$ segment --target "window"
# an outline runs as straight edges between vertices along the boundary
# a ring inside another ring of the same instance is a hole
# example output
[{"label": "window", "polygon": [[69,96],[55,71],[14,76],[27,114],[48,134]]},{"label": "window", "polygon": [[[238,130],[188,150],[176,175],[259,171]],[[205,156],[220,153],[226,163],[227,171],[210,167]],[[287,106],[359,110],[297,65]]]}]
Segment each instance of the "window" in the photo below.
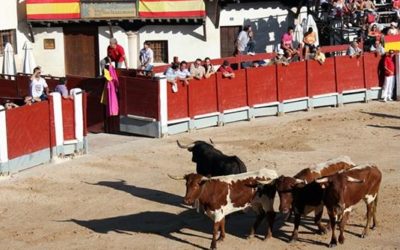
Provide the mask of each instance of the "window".
[{"label": "window", "polygon": [[16,55],[17,53],[16,35],[16,31],[15,29],[13,30],[1,30],[0,33],[0,55],[3,55],[6,44],[9,43],[13,46],[14,52]]},{"label": "window", "polygon": [[150,48],[153,50],[154,54],[154,63],[168,63],[168,41],[148,41],[150,44]]}]

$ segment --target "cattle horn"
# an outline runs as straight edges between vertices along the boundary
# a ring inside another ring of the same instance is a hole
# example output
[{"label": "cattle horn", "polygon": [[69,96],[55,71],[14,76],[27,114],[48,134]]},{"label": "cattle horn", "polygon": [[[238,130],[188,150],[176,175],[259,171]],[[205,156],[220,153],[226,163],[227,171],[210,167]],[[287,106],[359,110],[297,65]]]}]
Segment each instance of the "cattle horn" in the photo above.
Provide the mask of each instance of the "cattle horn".
[{"label": "cattle horn", "polygon": [[177,145],[181,148],[185,149],[189,149],[193,147],[194,145],[194,143],[193,143],[186,145],[182,145],[179,141],[178,139],[177,141]]},{"label": "cattle horn", "polygon": [[298,179],[296,177],[295,182],[296,180],[296,184],[307,184],[307,181],[306,180]]},{"label": "cattle horn", "polygon": [[169,178],[176,180],[184,180],[185,179],[184,176],[173,176],[169,174],[167,174]]},{"label": "cattle horn", "polygon": [[269,177],[267,180],[257,180],[257,183],[262,185],[266,185],[271,184],[271,183],[273,180],[272,181]]},{"label": "cattle horn", "polygon": [[213,145],[215,145],[215,144],[211,138],[209,138],[210,143]]},{"label": "cattle horn", "polygon": [[361,180],[348,176],[347,177],[347,181],[350,182],[357,183],[361,183],[365,181]]},{"label": "cattle horn", "polygon": [[319,183],[324,183],[328,182],[328,177],[323,177],[325,178],[321,178],[314,181],[316,182]]}]

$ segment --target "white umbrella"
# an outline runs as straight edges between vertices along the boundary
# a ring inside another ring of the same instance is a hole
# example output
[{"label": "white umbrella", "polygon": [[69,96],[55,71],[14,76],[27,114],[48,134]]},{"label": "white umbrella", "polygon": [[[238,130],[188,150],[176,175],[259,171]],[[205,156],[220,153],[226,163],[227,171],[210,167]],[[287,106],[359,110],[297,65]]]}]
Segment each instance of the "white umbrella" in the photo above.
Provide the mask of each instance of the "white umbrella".
[{"label": "white umbrella", "polygon": [[24,53],[23,72],[24,73],[29,74],[33,73],[33,69],[37,66],[35,60],[33,56],[32,49],[33,49],[32,44],[28,41],[27,40],[23,46]]},{"label": "white umbrella", "polygon": [[312,15],[310,13],[307,17],[306,25],[304,27],[303,25],[304,31],[304,33],[308,31],[308,27],[309,28],[311,27],[316,34],[316,41],[315,45],[319,45],[319,38],[318,29],[314,19]]},{"label": "white umbrella", "polygon": [[3,71],[2,69],[3,74],[11,75],[15,75],[16,73],[16,67],[14,57],[14,52],[11,44],[9,43],[7,43],[4,50],[3,65]]},{"label": "white umbrella", "polygon": [[303,27],[299,24],[298,23],[295,27],[294,32],[294,40],[293,42],[294,48],[297,48],[299,44],[301,44],[303,41]]}]

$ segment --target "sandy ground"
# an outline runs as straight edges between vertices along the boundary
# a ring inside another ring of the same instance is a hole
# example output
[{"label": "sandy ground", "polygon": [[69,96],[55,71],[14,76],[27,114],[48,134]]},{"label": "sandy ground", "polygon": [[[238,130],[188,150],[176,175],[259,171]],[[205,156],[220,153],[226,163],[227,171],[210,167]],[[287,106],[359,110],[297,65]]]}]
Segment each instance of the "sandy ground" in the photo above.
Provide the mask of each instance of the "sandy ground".
[{"label": "sandy ground", "polygon": [[[178,148],[174,142],[178,139],[187,143],[197,139],[206,140],[211,137],[219,149],[228,154],[236,154],[245,162],[250,171],[266,166],[277,170],[279,174],[293,175],[301,169],[340,155],[348,155],[357,163],[376,163],[383,173],[378,212],[379,225],[365,240],[359,237],[364,223],[365,205],[361,202],[352,214],[345,232],[346,242],[337,249],[400,249],[400,243],[400,165],[400,102],[388,103],[373,102],[368,104],[353,104],[340,108],[329,108],[317,109],[311,112],[298,112],[279,117],[270,117],[187,133],[163,139],[156,139],[100,134],[90,134],[90,154],[66,161],[37,167],[0,180],[0,249],[207,249],[211,241],[211,221],[206,217],[181,204],[185,190],[184,183],[168,179],[167,173],[178,175],[195,171],[189,152]],[[331,236],[315,234],[316,228],[309,217],[303,220],[300,230],[300,242],[292,244],[287,242],[294,224],[278,220],[274,229],[274,238],[264,242],[260,238],[246,239],[246,235],[255,217],[253,213],[245,214],[237,213],[227,219],[227,236],[224,242],[218,244],[218,249],[325,249]],[[265,229],[260,227],[259,234],[263,236]]]}]

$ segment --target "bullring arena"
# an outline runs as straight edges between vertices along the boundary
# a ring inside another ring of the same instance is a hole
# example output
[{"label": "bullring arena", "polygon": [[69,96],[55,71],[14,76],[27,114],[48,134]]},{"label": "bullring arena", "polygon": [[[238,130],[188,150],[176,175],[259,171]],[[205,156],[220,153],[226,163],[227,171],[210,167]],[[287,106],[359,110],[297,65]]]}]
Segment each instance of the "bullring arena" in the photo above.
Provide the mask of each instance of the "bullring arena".
[{"label": "bullring arena", "polygon": [[[356,163],[375,163],[383,173],[378,209],[378,227],[364,239],[359,238],[364,224],[365,206],[363,202],[359,203],[351,214],[345,231],[346,242],[337,249],[399,249],[400,237],[398,232],[400,212],[399,154],[400,150],[400,102],[385,103],[375,101],[365,104],[351,104],[338,108],[322,108],[307,112],[290,113],[280,117],[269,117],[175,135],[160,139],[103,134],[88,134],[89,154],[76,157],[72,160],[61,160],[2,178],[0,184],[2,191],[0,195],[0,218],[1,222],[0,239],[0,249],[208,249],[211,240],[212,222],[205,216],[182,204],[185,191],[184,183],[169,179],[166,174],[182,175],[196,170],[191,160],[191,153],[177,147],[176,140],[188,143],[194,140],[205,140],[212,138],[217,148],[230,155],[237,154],[244,162],[250,171],[265,167],[275,169],[279,174],[292,175],[302,169],[341,155],[348,155]],[[327,247],[331,234],[319,236],[310,216],[301,223],[298,243],[287,243],[293,227],[293,222],[284,222],[279,214],[275,225],[272,239],[265,241],[259,238],[245,239],[255,217],[253,213],[236,213],[227,218],[227,238],[217,245],[219,249],[322,249]],[[261,237],[265,230],[262,226],[256,234]],[[325,211],[323,218],[327,222],[327,216]],[[279,201],[276,197],[275,209]]]}]

